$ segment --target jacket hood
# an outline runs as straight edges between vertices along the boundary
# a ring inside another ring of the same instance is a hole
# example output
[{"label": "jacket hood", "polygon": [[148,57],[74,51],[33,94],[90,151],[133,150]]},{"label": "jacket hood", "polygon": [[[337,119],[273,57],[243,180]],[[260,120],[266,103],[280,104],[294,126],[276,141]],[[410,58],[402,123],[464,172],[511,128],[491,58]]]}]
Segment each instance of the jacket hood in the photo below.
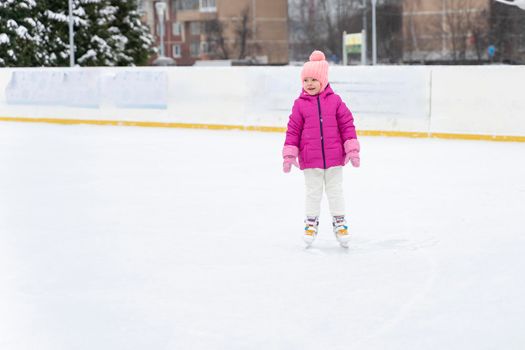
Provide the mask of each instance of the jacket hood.
[{"label": "jacket hood", "polygon": [[318,94],[316,95],[311,95],[303,89],[302,90],[300,95],[299,98],[309,100],[313,99],[317,99],[318,96],[324,99],[325,98],[330,95],[334,94],[333,90],[331,88],[329,83],[324,90]]}]

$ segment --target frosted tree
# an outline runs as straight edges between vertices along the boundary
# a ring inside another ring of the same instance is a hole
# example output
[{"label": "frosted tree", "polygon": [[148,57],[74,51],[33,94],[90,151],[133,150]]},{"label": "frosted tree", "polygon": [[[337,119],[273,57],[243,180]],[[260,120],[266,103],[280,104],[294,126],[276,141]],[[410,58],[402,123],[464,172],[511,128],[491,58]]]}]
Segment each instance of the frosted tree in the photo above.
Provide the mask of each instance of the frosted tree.
[{"label": "frosted tree", "polygon": [[65,66],[69,64],[69,58],[70,54],[69,45],[69,23],[67,1],[61,0],[38,0],[38,15],[45,28],[41,48],[44,58],[46,66]]},{"label": "frosted tree", "polygon": [[77,0],[75,3],[74,15],[75,19],[75,30],[76,62],[82,66],[111,66],[115,65],[116,57],[116,53],[112,45],[108,41],[112,34],[109,32],[111,27],[110,23],[114,20],[115,7],[109,7],[109,2],[104,0]]},{"label": "frosted tree", "polygon": [[[139,65],[146,64],[153,51],[154,40],[147,27],[140,20],[136,0],[73,0],[73,17],[75,36],[75,53],[76,63],[82,66],[94,66]],[[68,0],[0,0],[0,66],[65,66],[69,64]]]},{"label": "frosted tree", "polygon": [[26,66],[43,65],[46,59],[40,50],[43,40],[42,36],[45,31],[45,27],[39,20],[37,14],[37,4],[35,0],[0,0],[0,66]]},{"label": "frosted tree", "polygon": [[116,65],[127,65],[134,64],[139,65],[146,64],[149,58],[153,52],[153,48],[155,44],[154,37],[150,34],[149,27],[142,23],[139,13],[137,9],[137,4],[136,0],[111,0],[111,5],[118,9],[114,15],[114,20],[111,24],[110,32],[115,32],[111,39],[117,49]]},{"label": "frosted tree", "polygon": [[75,43],[77,47],[77,63],[83,66],[114,66],[135,65],[146,64],[148,59],[152,52],[154,40],[147,26],[141,23],[137,8],[136,0],[79,0],[78,7],[75,11],[77,28],[76,29]]}]

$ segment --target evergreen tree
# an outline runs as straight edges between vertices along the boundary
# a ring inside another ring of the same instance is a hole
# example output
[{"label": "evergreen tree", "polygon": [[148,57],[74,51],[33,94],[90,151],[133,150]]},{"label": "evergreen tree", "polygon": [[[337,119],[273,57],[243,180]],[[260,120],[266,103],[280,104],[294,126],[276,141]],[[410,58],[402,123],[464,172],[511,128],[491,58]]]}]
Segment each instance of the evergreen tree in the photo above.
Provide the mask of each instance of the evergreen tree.
[{"label": "evergreen tree", "polygon": [[62,0],[37,0],[39,17],[45,28],[43,36],[43,43],[41,47],[45,66],[65,66],[69,65],[69,58],[70,54],[69,45],[69,16],[68,1]]},{"label": "evergreen tree", "polygon": [[0,0],[0,66],[36,66],[44,64],[40,48],[42,44],[42,34],[46,29],[39,20],[37,13],[37,5],[35,0]]},{"label": "evergreen tree", "polygon": [[117,65],[131,65],[129,64],[142,65],[147,64],[148,59],[153,53],[154,41],[154,37],[150,34],[149,29],[140,19],[140,15],[137,9],[137,0],[111,0],[111,4],[119,10],[115,14],[115,20],[112,24],[113,28],[118,28],[121,33],[114,36],[114,41],[119,50],[117,57]]},{"label": "evergreen tree", "polygon": [[[146,64],[153,51],[154,40],[147,27],[140,20],[136,0],[73,0],[73,16],[75,37],[75,62],[82,66],[121,66]],[[68,0],[0,0],[0,66],[67,66],[69,62]]]},{"label": "evergreen tree", "polygon": [[116,57],[116,53],[113,46],[109,41],[111,34],[109,31],[111,27],[111,23],[114,19],[115,8],[110,6],[108,0],[80,0],[78,6],[75,10],[75,15],[77,19],[75,26],[76,62],[82,66],[111,66],[115,65]]},{"label": "evergreen tree", "polygon": [[80,19],[75,40],[78,49],[77,56],[77,63],[83,66],[125,66],[146,64],[149,57],[152,53],[154,41],[153,37],[149,32],[149,28],[140,21],[136,0],[79,0],[83,11],[77,11]]}]

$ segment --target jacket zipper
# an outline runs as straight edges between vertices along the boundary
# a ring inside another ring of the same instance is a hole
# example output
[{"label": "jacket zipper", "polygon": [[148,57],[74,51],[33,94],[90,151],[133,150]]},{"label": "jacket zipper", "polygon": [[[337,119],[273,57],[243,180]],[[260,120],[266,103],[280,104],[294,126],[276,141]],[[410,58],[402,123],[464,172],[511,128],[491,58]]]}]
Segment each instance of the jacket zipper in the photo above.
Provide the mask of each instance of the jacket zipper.
[{"label": "jacket zipper", "polygon": [[321,143],[322,147],[322,152],[324,169],[326,169],[326,163],[324,146],[323,127],[323,123],[321,111],[320,101],[320,97],[318,95],[317,99],[319,116],[320,124]]}]

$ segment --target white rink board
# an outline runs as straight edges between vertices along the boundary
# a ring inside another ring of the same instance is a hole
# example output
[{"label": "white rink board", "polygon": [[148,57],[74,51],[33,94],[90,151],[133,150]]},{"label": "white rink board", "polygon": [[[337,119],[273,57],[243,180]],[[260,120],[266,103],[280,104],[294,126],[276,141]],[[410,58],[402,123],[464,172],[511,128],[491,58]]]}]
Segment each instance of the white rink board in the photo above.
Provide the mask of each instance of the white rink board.
[{"label": "white rink board", "polygon": [[376,67],[333,67],[330,73],[333,88],[349,106],[357,118],[358,128],[366,130],[411,131],[428,132],[430,117],[430,69],[426,67],[395,66],[397,67],[378,66]]},{"label": "white rink board", "polygon": [[492,66],[474,67],[435,67],[432,71],[432,124],[431,128],[433,132],[466,133],[500,135],[525,135],[525,66]]},{"label": "white rink board", "polygon": [[[75,68],[73,72],[90,72],[76,76],[92,79],[85,84],[93,86],[93,77],[98,76],[99,101],[89,109],[70,105],[30,104],[6,104],[6,91],[12,72],[71,72],[69,68],[0,69],[0,117],[51,118],[204,124],[285,127],[294,100],[300,92],[300,67],[280,67],[207,67]],[[525,99],[519,99],[520,84],[525,80],[524,67],[490,66],[455,67],[405,66],[350,67],[330,66],[330,84],[353,111],[358,129],[383,131],[451,133],[525,136]],[[151,106],[142,108],[126,108],[126,104],[117,101],[123,95],[118,93],[116,78],[129,75],[155,76],[161,86],[168,86],[165,90],[154,85],[160,92],[146,97],[139,79],[127,80],[126,91],[128,100],[141,99],[136,105]],[[79,87],[68,94],[86,93],[86,87]],[[80,101],[86,100],[81,96],[75,96]]]}]

